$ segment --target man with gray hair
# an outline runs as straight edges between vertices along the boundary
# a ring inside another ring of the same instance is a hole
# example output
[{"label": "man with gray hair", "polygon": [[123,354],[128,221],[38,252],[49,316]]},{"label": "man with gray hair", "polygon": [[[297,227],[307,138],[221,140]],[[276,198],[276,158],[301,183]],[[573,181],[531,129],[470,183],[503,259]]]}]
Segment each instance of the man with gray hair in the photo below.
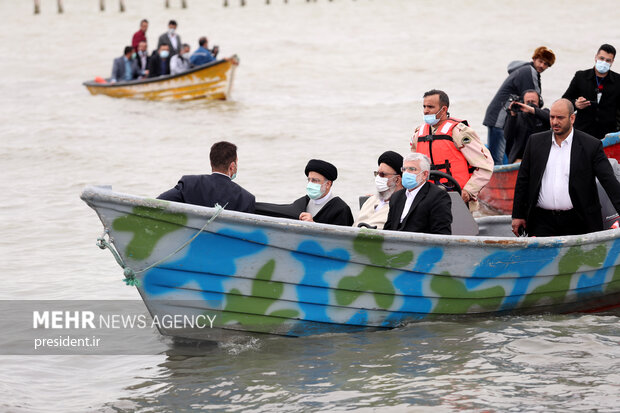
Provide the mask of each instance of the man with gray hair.
[{"label": "man with gray hair", "polygon": [[388,217],[383,229],[402,231],[450,235],[452,218],[450,197],[446,191],[427,181],[430,173],[430,159],[425,155],[418,153],[409,153],[404,157],[402,171],[402,184],[404,188],[393,195],[390,200]]},{"label": "man with gray hair", "polygon": [[190,60],[190,46],[187,44],[183,44],[180,53],[173,55],[170,61],[170,74],[174,75],[188,71],[191,67]]}]

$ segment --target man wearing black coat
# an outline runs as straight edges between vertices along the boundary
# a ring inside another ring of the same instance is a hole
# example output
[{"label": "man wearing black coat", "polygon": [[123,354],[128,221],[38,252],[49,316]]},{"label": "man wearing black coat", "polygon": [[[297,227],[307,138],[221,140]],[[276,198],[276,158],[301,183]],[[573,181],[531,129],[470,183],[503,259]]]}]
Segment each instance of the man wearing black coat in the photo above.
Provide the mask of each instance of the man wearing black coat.
[{"label": "man wearing black coat", "polygon": [[168,45],[164,44],[159,47],[159,49],[153,52],[149,60],[148,71],[148,77],[151,78],[170,74],[170,54]]},{"label": "man wearing black coat", "polygon": [[575,128],[591,135],[599,139],[603,139],[607,133],[615,132],[620,129],[620,75],[610,70],[616,54],[616,49],[608,44],[603,44],[599,49],[595,57],[595,66],[589,70],[577,71],[563,97],[572,101],[577,110]]},{"label": "man wearing black coat", "polygon": [[394,193],[390,199],[388,217],[383,229],[388,230],[450,235],[452,222],[451,199],[447,192],[439,187],[427,181],[430,170],[430,160],[425,155],[418,153],[411,153],[404,156],[402,184],[405,188]]},{"label": "man wearing black coat", "polygon": [[517,178],[514,195],[512,229],[516,235],[525,232],[532,236],[557,236],[581,234],[603,230],[603,222],[595,178],[599,180],[617,211],[620,211],[620,184],[616,179],[612,168],[603,150],[600,140],[573,128],[575,117],[573,105],[568,99],[560,99],[552,105],[550,115],[551,131],[538,133],[531,136],[527,145]]},{"label": "man wearing black coat", "polygon": [[307,194],[293,202],[292,207],[300,211],[299,219],[303,221],[314,222],[344,226],[351,226],[354,222],[350,207],[339,197],[334,195],[332,191],[333,181],[337,180],[337,168],[330,163],[322,160],[311,159],[308,163],[305,169],[305,173],[308,178],[308,183],[306,189]]},{"label": "man wearing black coat", "polygon": [[225,141],[216,143],[211,147],[210,158],[212,175],[186,175],[181,178],[175,187],[159,195],[158,199],[192,204],[209,207],[213,207],[218,204],[228,210],[252,213],[255,211],[255,197],[232,180],[236,176],[238,164],[237,149],[236,145]]}]

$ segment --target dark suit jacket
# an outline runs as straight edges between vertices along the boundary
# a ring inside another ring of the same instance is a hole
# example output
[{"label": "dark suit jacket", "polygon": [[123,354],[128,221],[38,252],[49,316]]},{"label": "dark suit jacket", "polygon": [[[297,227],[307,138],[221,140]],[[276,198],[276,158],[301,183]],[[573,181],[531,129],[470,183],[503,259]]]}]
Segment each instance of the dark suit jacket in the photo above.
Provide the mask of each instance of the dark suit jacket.
[{"label": "dark suit jacket", "polygon": [[135,60],[137,65],[138,71],[141,76],[144,74],[144,71],[149,69],[150,55],[149,57],[147,52],[146,54],[145,64],[146,65],[142,66],[142,61],[138,55]]},{"label": "dark suit jacket", "polygon": [[158,196],[158,199],[192,204],[210,207],[214,207],[216,203],[224,207],[226,205],[225,209],[243,212],[253,213],[255,209],[255,197],[250,193],[234,182],[227,176],[218,173],[214,173],[210,175],[186,175],[181,178],[176,186]]},{"label": "dark suit jacket", "polygon": [[168,32],[161,34],[158,40],[157,50],[162,44],[166,44],[169,46],[170,54],[170,58],[174,55],[179,53],[179,51],[182,46],[182,42],[180,37],[177,33],[175,36],[177,37],[178,43],[177,42],[178,46],[176,49],[173,45],[168,36]]},{"label": "dark suit jacket", "polygon": [[[313,218],[313,222],[344,226],[352,226],[354,220],[349,206],[339,197],[335,196],[326,203]],[[310,198],[306,195],[293,202],[292,207],[300,212],[299,213],[306,211],[307,206],[310,200]]]},{"label": "dark suit jacket", "polygon": [[[157,51],[154,51],[149,60],[149,66],[148,64],[149,73],[148,78],[157,77],[163,75],[161,68],[161,61],[162,59]],[[166,60],[167,72],[166,74],[170,74],[170,64],[171,54]]]},{"label": "dark suit jacket", "polygon": [[[125,77],[125,65],[124,56],[120,56],[122,57],[115,58],[113,62],[112,74],[111,75],[111,80],[116,80],[114,81],[121,82],[126,81],[124,77]],[[131,79],[136,79],[138,76],[138,69],[137,64],[135,60],[131,60],[130,64],[132,72]]]},{"label": "dark suit jacket", "polygon": [[451,209],[451,201],[450,197],[446,191],[431,183],[426,182],[422,187],[416,196],[407,215],[401,224],[400,220],[406,201],[405,189],[400,190],[393,194],[390,199],[388,217],[383,230],[391,230],[437,234],[442,234],[451,235],[452,214]]},{"label": "dark suit jacket", "polygon": [[607,133],[614,132],[619,129],[619,117],[618,110],[620,110],[620,75],[610,70],[603,81],[603,90],[600,102],[596,103],[597,89],[596,76],[593,68],[587,70],[577,71],[563,97],[569,99],[574,103],[576,99],[582,96],[588,100],[595,102],[587,108],[583,109],[577,111],[574,127],[599,139],[603,139]]},{"label": "dark suit jacket", "polygon": [[[603,229],[603,224],[600,203],[594,178],[598,178],[609,197],[616,210],[620,212],[620,185],[604,152],[601,141],[579,130],[574,130],[571,152],[569,179],[569,194],[574,208],[584,222],[589,232],[599,231]],[[529,220],[532,212],[538,201],[542,178],[545,170],[552,143],[552,130],[532,135],[527,144],[516,182],[512,217]]]}]

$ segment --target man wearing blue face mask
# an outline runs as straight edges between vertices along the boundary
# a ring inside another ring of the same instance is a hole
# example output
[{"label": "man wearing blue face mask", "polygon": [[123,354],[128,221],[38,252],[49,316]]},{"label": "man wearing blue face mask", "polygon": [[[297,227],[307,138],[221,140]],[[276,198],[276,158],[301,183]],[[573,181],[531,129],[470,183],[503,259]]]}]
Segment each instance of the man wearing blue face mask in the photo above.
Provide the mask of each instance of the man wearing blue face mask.
[{"label": "man wearing blue face mask", "polygon": [[419,153],[409,153],[404,158],[402,170],[402,184],[404,188],[393,195],[390,200],[388,217],[383,229],[388,230],[451,235],[452,214],[450,197],[446,191],[428,181],[430,169],[430,159],[424,155]]},{"label": "man wearing blue face mask", "polygon": [[615,58],[616,49],[608,44],[602,44],[595,57],[595,64],[593,68],[576,72],[576,73],[563,97],[571,101],[577,110],[574,127],[599,139],[603,139],[607,133],[614,132],[620,129],[620,75],[610,70]]},{"label": "man wearing blue face mask", "polygon": [[416,129],[411,141],[411,151],[425,154],[431,161],[431,168],[448,174],[458,182],[462,189],[461,195],[463,200],[468,206],[471,211],[478,208],[477,197],[479,192],[489,181],[493,172],[493,160],[489,151],[481,142],[475,131],[467,125],[466,121],[454,119],[449,116],[449,97],[444,91],[433,89],[423,94],[423,105],[424,123]]},{"label": "man wearing blue face mask", "polygon": [[299,216],[299,220],[310,222],[315,222],[335,225],[350,226],[353,224],[353,217],[349,206],[339,197],[334,195],[332,191],[332,186],[338,175],[336,167],[330,163],[322,160],[311,159],[304,170],[307,177],[306,195],[298,199],[292,204],[295,209],[303,211]]},{"label": "man wearing blue face mask", "polygon": [[149,72],[148,76],[149,78],[161,76],[170,74],[170,54],[168,45],[162,44],[157,51],[154,51],[151,56],[149,62]]}]

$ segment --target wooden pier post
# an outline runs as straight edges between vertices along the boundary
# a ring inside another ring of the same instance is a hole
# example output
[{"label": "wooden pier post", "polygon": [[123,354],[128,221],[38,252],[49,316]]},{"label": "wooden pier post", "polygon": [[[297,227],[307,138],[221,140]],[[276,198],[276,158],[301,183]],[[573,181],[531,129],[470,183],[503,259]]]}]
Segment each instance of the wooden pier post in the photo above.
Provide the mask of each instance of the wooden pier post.
[{"label": "wooden pier post", "polygon": [[105,11],[105,0],[100,0],[99,2],[99,6],[101,12]]},{"label": "wooden pier post", "polygon": [[61,14],[64,12],[63,3],[62,5],[62,0],[58,0],[57,3],[58,13]]},{"label": "wooden pier post", "polygon": [[181,6],[183,9],[187,8],[187,5],[186,0],[181,0]]},{"label": "wooden pier post", "polygon": [[34,14],[40,14],[40,0],[34,0]]},{"label": "wooden pier post", "polygon": [[229,3],[228,5],[228,0],[224,0],[223,7],[228,7]]},{"label": "wooden pier post", "polygon": [[246,5],[246,4],[245,0],[241,0],[241,5],[242,7]]},{"label": "wooden pier post", "polygon": [[124,0],[119,0],[119,6],[120,12],[125,12],[125,5]]}]

